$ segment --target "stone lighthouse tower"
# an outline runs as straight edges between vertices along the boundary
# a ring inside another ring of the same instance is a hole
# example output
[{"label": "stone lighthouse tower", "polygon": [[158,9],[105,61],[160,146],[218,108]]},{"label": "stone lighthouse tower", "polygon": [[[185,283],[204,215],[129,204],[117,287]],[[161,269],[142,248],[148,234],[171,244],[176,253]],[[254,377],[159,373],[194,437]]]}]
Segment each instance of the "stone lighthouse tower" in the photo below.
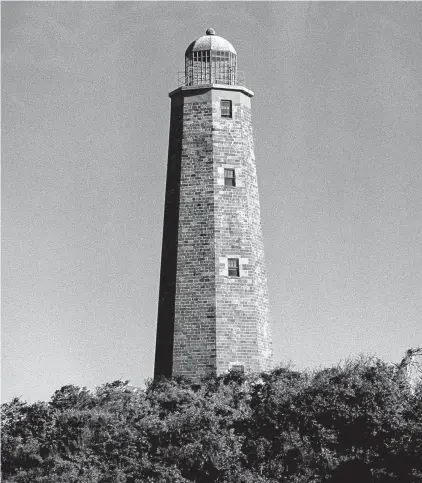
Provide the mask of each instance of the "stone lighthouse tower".
[{"label": "stone lighthouse tower", "polygon": [[272,357],[266,268],[265,266],[251,117],[251,100],[253,92],[242,86],[237,74],[237,54],[230,42],[216,35],[213,29],[208,29],[205,35],[190,44],[185,52],[185,70],[181,86],[170,93],[171,109],[168,159],[155,362],[155,377],[181,375],[197,380],[209,373],[220,374],[231,369],[249,372],[256,372],[270,369]]}]

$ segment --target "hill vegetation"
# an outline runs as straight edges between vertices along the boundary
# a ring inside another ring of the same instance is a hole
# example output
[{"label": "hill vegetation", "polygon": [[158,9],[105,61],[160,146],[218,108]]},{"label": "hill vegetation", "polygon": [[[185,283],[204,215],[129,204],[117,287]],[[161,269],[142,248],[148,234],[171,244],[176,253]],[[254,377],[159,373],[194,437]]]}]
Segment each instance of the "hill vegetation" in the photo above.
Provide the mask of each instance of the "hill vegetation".
[{"label": "hill vegetation", "polygon": [[376,359],[360,358],[337,366],[312,372],[283,367],[258,375],[245,375],[235,372],[205,380],[198,386],[181,379],[149,382],[145,389],[138,389],[123,381],[108,383],[93,391],[69,385],[55,392],[50,401],[29,404],[17,398],[2,406],[2,481],[12,483],[95,483],[99,482],[122,483],[148,482],[161,483],[219,482],[248,483],[291,483],[348,482],[411,483],[422,482],[422,383],[411,386],[406,375],[406,361],[395,366]]}]

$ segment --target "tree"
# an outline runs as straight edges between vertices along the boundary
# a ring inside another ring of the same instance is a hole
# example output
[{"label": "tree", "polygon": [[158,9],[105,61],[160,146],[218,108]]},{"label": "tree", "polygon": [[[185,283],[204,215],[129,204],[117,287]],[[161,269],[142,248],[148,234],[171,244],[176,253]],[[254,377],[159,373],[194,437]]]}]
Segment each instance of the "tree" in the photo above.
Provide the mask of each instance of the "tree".
[{"label": "tree", "polygon": [[411,350],[400,364],[388,364],[376,358],[360,358],[314,372],[293,370],[290,366],[279,367],[270,372],[254,375],[231,372],[218,377],[210,377],[195,385],[183,378],[149,381],[144,390],[132,386],[126,381],[116,381],[102,385],[92,392],[69,384],[55,392],[49,402],[27,403],[18,398],[2,405],[2,480],[11,483],[120,483],[224,483],[311,483],[355,481],[381,483],[414,483],[422,481],[422,382],[410,384],[406,367],[418,352]]}]

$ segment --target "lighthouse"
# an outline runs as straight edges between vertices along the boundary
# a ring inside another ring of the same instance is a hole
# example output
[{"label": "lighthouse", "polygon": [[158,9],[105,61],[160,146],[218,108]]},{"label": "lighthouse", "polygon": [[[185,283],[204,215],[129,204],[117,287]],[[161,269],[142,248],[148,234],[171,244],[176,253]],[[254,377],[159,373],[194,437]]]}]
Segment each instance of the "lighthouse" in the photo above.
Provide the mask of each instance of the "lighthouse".
[{"label": "lighthouse", "polygon": [[229,41],[215,34],[214,29],[207,29],[206,34],[190,44],[185,53],[185,67],[179,87],[170,92],[171,106],[169,142],[159,294],[154,378],[184,376],[195,382],[210,374],[218,375],[231,370],[258,372],[271,369],[272,356],[268,292],[252,127],[251,106],[252,91],[243,86],[237,68],[237,52]]}]

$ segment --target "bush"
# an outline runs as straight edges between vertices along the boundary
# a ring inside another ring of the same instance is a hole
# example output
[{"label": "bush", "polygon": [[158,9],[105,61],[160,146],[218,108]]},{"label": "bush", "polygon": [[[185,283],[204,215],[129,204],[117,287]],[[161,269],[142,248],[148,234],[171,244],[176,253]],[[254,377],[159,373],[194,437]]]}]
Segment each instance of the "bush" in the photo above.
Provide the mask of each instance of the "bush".
[{"label": "bush", "polygon": [[144,482],[171,483],[206,482],[255,483],[380,482],[416,483],[422,481],[422,387],[420,383],[412,389],[405,376],[404,366],[388,364],[376,359],[361,358],[337,366],[312,372],[293,370],[289,367],[279,367],[268,373],[247,376],[236,373],[208,378],[195,386],[183,378],[148,383],[145,390],[134,388],[125,381],[117,381],[101,386],[94,391],[69,385],[56,391],[49,402],[29,404],[17,398],[2,406],[2,481],[15,483],[44,482],[129,483]]}]

